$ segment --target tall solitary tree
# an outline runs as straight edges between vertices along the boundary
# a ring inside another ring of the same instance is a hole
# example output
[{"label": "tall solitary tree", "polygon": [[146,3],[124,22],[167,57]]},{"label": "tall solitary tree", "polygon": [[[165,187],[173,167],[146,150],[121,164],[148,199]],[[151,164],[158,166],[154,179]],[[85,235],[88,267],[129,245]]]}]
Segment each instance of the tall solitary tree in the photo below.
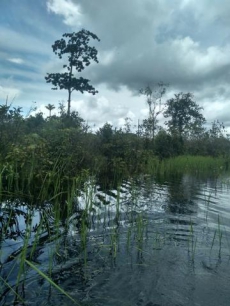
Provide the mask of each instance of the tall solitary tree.
[{"label": "tall solitary tree", "polygon": [[47,83],[52,83],[55,87],[51,89],[57,90],[59,88],[60,90],[64,89],[68,91],[68,100],[67,115],[70,116],[71,99],[71,95],[74,90],[79,91],[82,93],[86,92],[96,94],[97,92],[93,86],[89,84],[89,80],[81,77],[76,78],[74,74],[74,70],[81,72],[85,67],[90,65],[91,61],[94,61],[98,63],[97,54],[98,53],[95,47],[88,46],[90,39],[95,39],[100,41],[96,35],[89,31],[83,29],[76,33],[67,33],[63,34],[63,38],[57,41],[52,45],[53,51],[61,60],[64,55],[68,55],[68,63],[62,66],[68,72],[58,73],[47,73],[47,76],[45,78]]}]

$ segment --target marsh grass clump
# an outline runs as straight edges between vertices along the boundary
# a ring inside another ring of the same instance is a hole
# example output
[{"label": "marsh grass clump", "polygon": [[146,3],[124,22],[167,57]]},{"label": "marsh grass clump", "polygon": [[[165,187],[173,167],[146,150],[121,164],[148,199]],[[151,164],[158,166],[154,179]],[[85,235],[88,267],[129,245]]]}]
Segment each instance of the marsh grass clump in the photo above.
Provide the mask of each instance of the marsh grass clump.
[{"label": "marsh grass clump", "polygon": [[221,173],[225,171],[226,171],[226,159],[222,157],[217,158],[206,156],[189,156],[184,155],[186,156],[179,156],[163,160],[161,163],[160,169],[160,173],[172,173],[183,172],[183,173],[187,172],[199,174],[210,173],[208,174],[213,175],[217,176]]}]

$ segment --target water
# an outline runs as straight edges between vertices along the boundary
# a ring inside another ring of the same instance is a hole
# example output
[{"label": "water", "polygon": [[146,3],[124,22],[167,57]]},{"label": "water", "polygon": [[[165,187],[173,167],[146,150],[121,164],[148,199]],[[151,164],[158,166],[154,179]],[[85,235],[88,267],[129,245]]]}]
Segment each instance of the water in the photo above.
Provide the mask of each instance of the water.
[{"label": "water", "polygon": [[[200,305],[204,306],[229,305],[230,297],[230,179],[228,175],[217,178],[179,175],[172,177],[156,177],[144,176],[125,182],[117,189],[104,190],[98,183],[93,187],[89,183],[79,197],[76,212],[67,220],[66,224],[55,224],[51,206],[48,202],[43,209],[39,208],[32,210],[21,203],[15,203],[15,219],[8,231],[7,237],[1,241],[1,275],[14,290],[20,261],[14,258],[20,255],[20,250],[26,238],[28,242],[27,252],[29,257],[35,239],[39,239],[34,250],[32,259],[36,266],[82,305],[104,305],[165,306]],[[24,305],[75,305],[64,294],[55,289],[41,276],[28,266],[24,272],[24,278],[18,286],[17,291],[24,301]],[[14,305],[15,296],[2,281],[1,285],[2,295],[0,305]],[[8,203],[2,203],[1,221],[6,223]],[[87,205],[89,214],[86,221],[83,210]],[[31,224],[31,236],[27,234],[28,223]],[[15,305],[23,305],[23,303],[16,302]],[[29,213],[31,223],[27,220]]]}]

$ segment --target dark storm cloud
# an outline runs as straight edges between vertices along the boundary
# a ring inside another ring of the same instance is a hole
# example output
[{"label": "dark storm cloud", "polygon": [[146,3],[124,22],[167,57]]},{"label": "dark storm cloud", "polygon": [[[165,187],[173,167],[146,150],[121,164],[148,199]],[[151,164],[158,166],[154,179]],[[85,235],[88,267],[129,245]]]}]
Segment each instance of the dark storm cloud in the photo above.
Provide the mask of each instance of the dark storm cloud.
[{"label": "dark storm cloud", "polygon": [[[119,0],[115,1],[103,0],[98,1],[84,0],[74,0],[73,2],[78,5],[81,15],[80,19],[83,26],[86,26],[100,37],[101,41],[98,45],[98,51],[104,55],[100,58],[102,65],[88,69],[93,72],[90,76],[93,81],[99,83],[105,83],[112,88],[119,88],[122,84],[134,90],[147,84],[153,84],[162,81],[170,83],[172,87],[188,88],[196,90],[210,82],[215,81],[218,85],[229,80],[230,46],[226,40],[229,34],[227,14],[223,6],[229,7],[228,1],[224,1],[222,7],[215,1],[211,4],[205,1],[200,4],[193,1],[177,1]],[[102,62],[107,53],[112,54],[109,62]],[[219,35],[213,35],[217,28]],[[218,46],[221,41],[222,45]]]}]

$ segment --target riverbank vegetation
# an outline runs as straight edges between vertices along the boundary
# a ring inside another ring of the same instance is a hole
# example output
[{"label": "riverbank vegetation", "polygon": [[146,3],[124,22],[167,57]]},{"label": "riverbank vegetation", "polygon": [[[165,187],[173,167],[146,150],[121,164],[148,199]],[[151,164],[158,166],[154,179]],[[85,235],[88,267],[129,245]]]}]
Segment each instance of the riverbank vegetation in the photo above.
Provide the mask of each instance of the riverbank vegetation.
[{"label": "riverbank vegetation", "polygon": [[[90,41],[101,41],[93,32],[82,29],[78,32],[64,34],[60,40],[55,41],[52,47],[54,53],[65,62],[61,73],[48,73],[45,77],[46,82],[52,84],[54,89],[66,90],[68,95],[67,110],[63,103],[59,103],[59,114],[51,115],[56,106],[49,103],[46,107],[49,112],[49,117],[44,117],[43,113],[39,112],[34,115],[23,116],[22,107],[13,107],[7,103],[0,104],[0,194],[20,194],[40,199],[41,195],[41,186],[46,186],[48,192],[52,195],[67,194],[73,181],[85,174],[106,178],[107,182],[142,173],[152,173],[165,171],[165,169],[175,171],[188,169],[196,171],[209,167],[228,168],[230,152],[230,140],[224,129],[224,125],[217,120],[213,122],[211,128],[205,128],[205,119],[202,113],[202,109],[194,99],[193,94],[180,92],[165,102],[163,99],[168,85],[161,82],[156,86],[152,88],[150,86],[140,89],[140,94],[145,96],[149,111],[148,116],[143,122],[138,122],[138,127],[132,127],[130,118],[125,118],[125,123],[123,127],[118,129],[107,122],[94,133],[77,111],[71,111],[71,99],[73,91],[86,92],[94,95],[98,92],[89,82],[89,80],[77,75],[93,62],[98,63],[97,50],[94,46],[90,46]],[[160,114],[166,120],[163,126],[158,123]],[[219,158],[215,162],[213,158]]]},{"label": "riverbank vegetation", "polygon": [[[205,121],[196,104],[189,106],[186,114],[186,105],[193,103],[190,94],[179,94],[167,102],[165,108],[166,120],[166,128],[159,126],[157,121],[152,121],[151,113],[134,131],[128,117],[125,124],[120,130],[107,123],[94,133],[77,112],[73,111],[68,115],[63,104],[59,104],[59,115],[51,115],[45,118],[42,113],[23,117],[21,107],[16,108],[5,104],[0,105],[0,151],[1,195],[7,191],[13,194],[20,192],[23,194],[38,197],[42,185],[53,194],[67,193],[69,183],[86,174],[105,177],[107,181],[142,173],[150,173],[166,171],[192,170],[197,171],[211,169],[220,171],[229,167],[230,145],[230,140],[224,129],[224,125],[215,120],[210,129],[205,129],[203,125]],[[179,111],[183,110],[183,114],[176,117],[174,113],[179,103]],[[197,112],[194,116],[193,109],[194,105]],[[188,118],[186,122],[184,118]]]}]

